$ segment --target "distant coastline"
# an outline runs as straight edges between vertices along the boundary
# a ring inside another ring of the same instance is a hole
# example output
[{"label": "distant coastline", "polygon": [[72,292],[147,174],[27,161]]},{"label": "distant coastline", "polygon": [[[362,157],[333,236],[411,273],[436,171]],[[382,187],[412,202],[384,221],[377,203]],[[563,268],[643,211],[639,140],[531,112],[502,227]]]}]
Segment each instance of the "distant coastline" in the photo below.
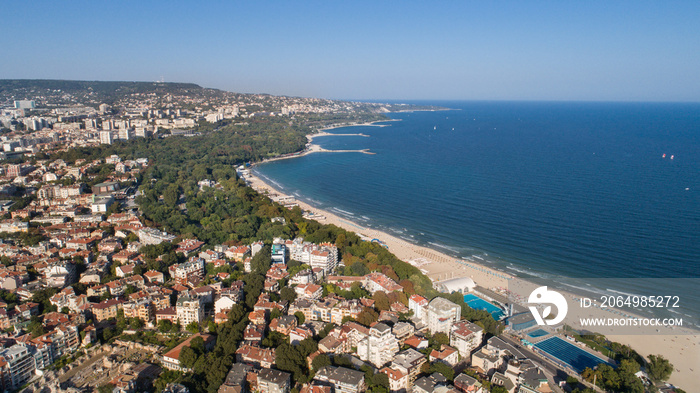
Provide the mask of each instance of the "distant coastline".
[{"label": "distant coastline", "polygon": [[[457,258],[429,247],[419,246],[384,232],[363,226],[352,220],[338,216],[327,210],[321,209],[299,200],[299,205],[305,210],[312,213],[310,218],[316,219],[323,223],[331,223],[357,233],[367,240],[380,239],[397,257],[418,267],[434,281],[454,277],[471,277],[480,286],[498,291],[508,288],[508,281],[512,279],[525,281],[509,274],[477,263],[459,264],[455,262]],[[697,331],[692,336],[674,335],[670,331],[668,335],[617,335],[607,334],[609,339],[630,345],[644,356],[661,353],[673,362],[678,367],[689,354],[683,353],[684,349],[700,354],[697,342],[685,343],[686,339],[698,340]],[[671,379],[687,387],[698,375],[694,372],[689,372],[684,368],[676,373]],[[341,135],[365,135],[359,134],[334,134],[324,132],[325,130],[362,125],[383,126],[366,123],[327,127],[318,133],[308,135],[309,142],[313,141],[314,136]],[[255,175],[255,183],[273,193],[280,193],[279,189]],[[565,295],[573,299],[578,298],[576,294],[569,292]],[[294,156],[281,158],[282,159],[305,155],[311,153],[306,151]],[[610,311],[598,310],[604,315],[610,316]],[[682,328],[687,331],[691,329]]]}]

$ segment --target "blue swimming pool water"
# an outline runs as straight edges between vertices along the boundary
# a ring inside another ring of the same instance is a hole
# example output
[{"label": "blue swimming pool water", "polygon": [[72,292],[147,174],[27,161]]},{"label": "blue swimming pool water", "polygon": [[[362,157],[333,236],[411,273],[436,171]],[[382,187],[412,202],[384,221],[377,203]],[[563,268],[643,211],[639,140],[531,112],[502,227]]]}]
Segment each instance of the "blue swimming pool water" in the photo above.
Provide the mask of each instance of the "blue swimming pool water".
[{"label": "blue swimming pool water", "polygon": [[604,360],[583,350],[561,338],[557,337],[552,337],[539,342],[535,346],[553,357],[569,365],[576,371],[581,372],[587,367],[593,368],[601,363],[607,363]]},{"label": "blue swimming pool water", "polygon": [[488,311],[492,315],[495,320],[501,319],[504,315],[502,310],[498,307],[489,302],[482,299],[472,294],[464,295],[464,300],[471,308],[475,309]]},{"label": "blue swimming pool water", "polygon": [[536,338],[545,336],[550,333],[542,329],[538,329],[528,333],[528,336],[532,338]]}]

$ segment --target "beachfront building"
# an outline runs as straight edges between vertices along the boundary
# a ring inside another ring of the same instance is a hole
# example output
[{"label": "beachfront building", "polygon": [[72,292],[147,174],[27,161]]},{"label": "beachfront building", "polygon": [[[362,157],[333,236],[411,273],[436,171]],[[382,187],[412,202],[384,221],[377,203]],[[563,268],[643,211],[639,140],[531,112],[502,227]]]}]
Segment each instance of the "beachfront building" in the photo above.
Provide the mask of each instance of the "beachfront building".
[{"label": "beachfront building", "polygon": [[393,360],[395,355],[399,350],[398,341],[392,332],[390,327],[383,323],[378,323],[369,329],[369,336],[358,343],[357,349],[357,353],[361,360],[368,361],[378,368]]},{"label": "beachfront building", "polygon": [[433,334],[438,332],[442,332],[449,335],[453,324],[459,321],[461,317],[461,308],[456,304],[444,298],[436,297],[429,303],[427,313],[427,322],[429,331]]},{"label": "beachfront building", "polygon": [[433,285],[434,289],[438,290],[439,292],[446,293],[453,293],[455,292],[465,294],[473,291],[476,287],[476,283],[471,278],[467,277],[459,277],[436,282]]}]

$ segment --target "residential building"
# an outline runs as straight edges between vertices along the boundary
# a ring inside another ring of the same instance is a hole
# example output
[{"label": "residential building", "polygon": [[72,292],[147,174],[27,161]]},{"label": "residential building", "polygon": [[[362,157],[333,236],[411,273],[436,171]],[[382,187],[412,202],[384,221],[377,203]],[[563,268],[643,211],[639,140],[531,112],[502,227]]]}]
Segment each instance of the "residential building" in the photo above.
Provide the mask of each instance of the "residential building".
[{"label": "residential building", "polygon": [[317,371],[314,377],[314,380],[328,383],[328,384],[334,388],[334,393],[360,393],[364,391],[366,387],[364,379],[364,373],[359,371],[353,370],[342,367],[327,366]]},{"label": "residential building", "polygon": [[458,350],[461,356],[464,357],[470,356],[471,352],[481,346],[483,339],[483,328],[468,321],[464,320],[456,323],[452,326],[450,333],[450,345]]},{"label": "residential building", "polygon": [[184,327],[193,322],[201,323],[204,318],[204,308],[201,299],[197,297],[183,296],[177,299],[176,306],[177,317],[182,327]]},{"label": "residential building", "polygon": [[35,362],[29,347],[23,344],[16,344],[0,351],[0,381],[2,385],[3,391],[13,391],[19,388],[27,382],[35,374]]},{"label": "residential building", "polygon": [[429,303],[427,299],[419,295],[413,294],[415,295],[410,296],[408,306],[411,311],[413,311],[413,317],[418,319],[424,322],[427,320],[427,308]]},{"label": "residential building", "polygon": [[368,361],[378,368],[393,360],[395,355],[399,350],[398,342],[396,338],[393,334],[390,327],[383,323],[376,323],[369,331],[369,336],[360,342],[357,347],[357,354],[363,361]]},{"label": "residential building", "polygon": [[218,389],[217,393],[247,393],[249,392],[246,379],[249,372],[253,370],[252,366],[241,363],[234,363],[226,377],[223,384]]},{"label": "residential building", "polygon": [[429,376],[420,378],[421,379],[416,380],[413,386],[413,393],[440,393],[441,388],[447,387],[448,383],[447,379],[441,374],[437,373],[434,373]]},{"label": "residential building", "polygon": [[390,278],[384,274],[378,272],[374,272],[364,276],[363,283],[364,288],[372,294],[378,291],[382,291],[386,293],[397,291],[402,291],[403,287],[398,284]]},{"label": "residential building", "polygon": [[459,354],[457,350],[443,344],[440,351],[433,349],[429,355],[430,362],[441,362],[453,367],[459,362]]},{"label": "residential building", "polygon": [[419,374],[420,374],[422,365],[426,362],[426,357],[422,353],[410,348],[403,351],[396,355],[392,363],[389,367],[395,370],[399,370],[403,373],[408,375],[408,386],[411,387]]},{"label": "residential building", "polygon": [[97,322],[103,321],[112,318],[116,318],[118,310],[123,307],[123,301],[116,299],[109,299],[93,305],[91,310],[94,317]]},{"label": "residential building", "polygon": [[398,392],[403,393],[411,391],[409,384],[409,375],[398,369],[392,369],[388,367],[385,367],[380,370],[381,373],[387,374],[389,381],[389,388],[390,392]]},{"label": "residential building", "polygon": [[485,391],[481,383],[475,378],[463,373],[462,373],[454,378],[454,385],[460,392],[465,393],[484,393]]},{"label": "residential building", "polygon": [[271,368],[275,363],[275,349],[273,348],[268,349],[246,344],[242,344],[236,351],[236,362],[250,364],[258,367]]},{"label": "residential building", "polygon": [[286,336],[290,334],[293,329],[297,327],[297,318],[291,314],[287,316],[282,316],[274,319],[270,322],[269,327],[270,331],[275,331]]},{"label": "residential building", "polygon": [[263,368],[257,375],[258,383],[257,390],[261,393],[288,393],[290,389],[291,374],[277,370],[267,368]]},{"label": "residential building", "polygon": [[440,297],[436,297],[429,303],[427,312],[428,328],[432,334],[441,332],[449,335],[453,324],[459,321],[461,317],[461,307],[446,299]]},{"label": "residential building", "polygon": [[204,276],[205,263],[202,258],[190,258],[190,260],[186,262],[180,264],[176,264],[169,267],[169,272],[171,277],[181,283],[186,283],[188,279],[193,278],[200,279]]}]

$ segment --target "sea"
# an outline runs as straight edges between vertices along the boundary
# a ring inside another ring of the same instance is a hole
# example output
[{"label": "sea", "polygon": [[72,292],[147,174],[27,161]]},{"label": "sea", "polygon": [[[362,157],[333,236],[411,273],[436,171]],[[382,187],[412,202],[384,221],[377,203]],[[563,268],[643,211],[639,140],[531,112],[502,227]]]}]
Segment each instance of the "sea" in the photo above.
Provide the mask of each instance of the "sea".
[{"label": "sea", "polygon": [[700,103],[500,102],[431,101],[410,103],[441,106],[449,110],[388,113],[391,120],[372,126],[355,126],[329,130],[336,134],[362,134],[370,136],[324,136],[313,140],[327,150],[368,150],[376,154],[348,153],[319,153],[257,165],[252,171],[287,193],[363,226],[382,230],[416,244],[430,247],[459,259],[480,263],[524,278],[538,278],[599,293],[614,291],[621,294],[655,295],[661,290],[679,295],[681,308],[670,310],[696,326],[700,318],[700,134]]}]

